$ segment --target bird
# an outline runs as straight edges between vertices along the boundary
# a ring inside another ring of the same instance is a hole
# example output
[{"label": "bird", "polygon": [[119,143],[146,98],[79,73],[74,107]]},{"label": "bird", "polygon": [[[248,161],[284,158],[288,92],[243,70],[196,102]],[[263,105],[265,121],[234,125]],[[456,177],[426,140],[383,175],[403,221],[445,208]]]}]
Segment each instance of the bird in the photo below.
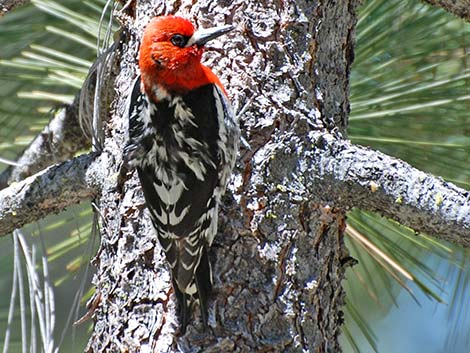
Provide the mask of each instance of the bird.
[{"label": "bird", "polygon": [[124,151],[126,163],[137,170],[152,225],[170,268],[173,289],[175,293],[181,334],[185,334],[191,315],[191,304],[198,299],[204,331],[208,328],[208,301],[212,287],[212,272],[208,254],[211,245],[217,233],[218,209],[235,164],[240,138],[240,131],[238,121],[231,108],[225,87],[211,69],[201,63],[204,48],[206,43],[233,30],[235,26],[229,25],[197,30],[189,20],[178,16],[168,15],[154,17],[145,28],[141,42],[138,61],[140,74],[133,83],[127,102],[128,128],[128,138]]}]

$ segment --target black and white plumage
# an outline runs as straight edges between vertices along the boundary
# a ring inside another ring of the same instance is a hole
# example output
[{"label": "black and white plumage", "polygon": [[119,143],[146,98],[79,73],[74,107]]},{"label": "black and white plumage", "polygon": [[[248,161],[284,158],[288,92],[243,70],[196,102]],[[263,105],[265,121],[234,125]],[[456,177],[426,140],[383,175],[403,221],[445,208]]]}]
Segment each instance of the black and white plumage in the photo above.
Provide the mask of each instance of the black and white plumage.
[{"label": "black and white plumage", "polygon": [[124,152],[129,165],[136,167],[142,186],[152,223],[171,269],[173,285],[178,301],[182,332],[186,327],[189,315],[188,296],[196,294],[200,303],[203,322],[207,325],[207,299],[212,286],[211,269],[207,253],[217,232],[218,207],[235,162],[240,132],[235,118],[231,110],[226,96],[216,84],[208,84],[181,95],[170,94],[156,84],[153,94],[158,101],[149,98],[142,90],[139,76],[135,82],[129,100],[129,141]]}]

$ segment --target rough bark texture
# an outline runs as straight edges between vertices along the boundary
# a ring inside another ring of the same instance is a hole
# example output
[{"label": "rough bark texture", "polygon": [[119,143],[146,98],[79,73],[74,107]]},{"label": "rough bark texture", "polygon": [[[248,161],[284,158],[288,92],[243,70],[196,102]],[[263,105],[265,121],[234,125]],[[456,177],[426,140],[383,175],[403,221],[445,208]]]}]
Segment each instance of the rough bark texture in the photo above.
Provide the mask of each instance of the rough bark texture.
[{"label": "rough bark texture", "polygon": [[14,184],[8,188],[0,191],[0,235],[4,235],[9,232],[42,218],[49,214],[61,212],[68,206],[90,199],[98,194],[99,187],[98,182],[103,179],[102,160],[95,161],[95,155],[84,155],[58,165],[53,166],[29,178]]},{"label": "rough bark texture", "polygon": [[6,14],[8,12],[14,9],[27,3],[29,3],[29,0],[1,0],[0,3],[0,16],[2,16]]},{"label": "rough bark texture", "polygon": [[[285,169],[284,173],[293,173],[299,177],[295,184],[279,186],[282,190],[297,198],[307,190],[309,195],[316,195],[326,202],[340,203],[344,208],[355,207],[373,211],[396,220],[402,224],[418,231],[432,234],[437,238],[455,243],[466,247],[470,247],[470,192],[429,174],[423,172],[400,160],[362,146],[352,145],[349,141],[338,139],[328,134],[310,134],[311,140],[301,140],[295,136],[290,137],[284,147],[284,151],[289,149],[296,150],[296,154],[281,153],[274,157],[292,161],[293,170]],[[295,160],[302,161],[295,164]]]},{"label": "rough bark texture", "polygon": [[296,136],[304,142],[309,136],[299,126],[311,131],[345,131],[348,113],[349,70],[352,59],[356,1],[332,2],[292,1],[200,1],[161,2],[141,0],[136,8],[136,21],[121,15],[129,38],[123,45],[121,71],[116,81],[117,98],[114,118],[104,145],[103,154],[116,157],[115,163],[108,165],[111,173],[118,171],[125,127],[122,117],[129,84],[135,75],[138,44],[142,29],[152,16],[164,13],[177,13],[193,19],[199,27],[228,23],[237,24],[240,31],[212,44],[220,49],[207,54],[206,63],[215,69],[226,84],[236,110],[243,111],[242,126],[252,147],[252,151],[243,151],[239,164],[239,172],[226,199],[217,237],[211,255],[214,263],[215,291],[210,307],[209,332],[203,334],[196,309],[194,323],[184,337],[177,337],[173,297],[166,265],[145,213],[143,199],[134,174],[129,174],[122,188],[112,178],[104,187],[100,206],[103,216],[101,249],[95,261],[99,270],[94,280],[101,300],[96,312],[95,329],[87,349],[91,352],[161,352],[165,351],[206,352],[291,351],[340,352],[338,337],[344,293],[340,284],[348,258],[343,242],[344,210],[336,208],[342,204],[330,199],[327,207],[305,191],[300,200],[280,191],[278,185],[294,185],[297,176],[289,172],[297,162],[292,159],[270,158],[280,152],[287,136]]},{"label": "rough bark texture", "polygon": [[447,11],[467,21],[470,21],[470,0],[424,0],[425,2],[438,7],[441,7]]}]

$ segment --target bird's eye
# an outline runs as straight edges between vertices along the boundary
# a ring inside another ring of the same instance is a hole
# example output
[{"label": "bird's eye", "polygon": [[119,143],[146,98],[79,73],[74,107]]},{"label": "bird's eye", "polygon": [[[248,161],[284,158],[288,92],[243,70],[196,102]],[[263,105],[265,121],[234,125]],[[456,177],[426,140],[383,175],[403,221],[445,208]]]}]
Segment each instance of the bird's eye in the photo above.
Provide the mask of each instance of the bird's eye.
[{"label": "bird's eye", "polygon": [[170,40],[173,45],[183,48],[186,45],[189,38],[180,34],[176,34],[172,36]]}]

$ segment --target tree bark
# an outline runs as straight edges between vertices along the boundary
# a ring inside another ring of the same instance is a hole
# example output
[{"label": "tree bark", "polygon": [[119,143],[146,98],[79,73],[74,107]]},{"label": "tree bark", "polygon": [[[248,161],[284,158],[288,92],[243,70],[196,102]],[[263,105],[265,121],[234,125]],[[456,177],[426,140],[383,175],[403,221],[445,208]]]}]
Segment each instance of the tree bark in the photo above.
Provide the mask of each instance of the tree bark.
[{"label": "tree bark", "polygon": [[470,0],[424,0],[425,2],[437,7],[440,7],[449,12],[467,21],[470,21]]},{"label": "tree bark", "polygon": [[103,161],[96,158],[95,153],[81,156],[61,164],[52,166],[35,175],[20,182],[13,184],[0,192],[0,236],[6,234],[27,224],[38,220],[52,213],[57,213],[69,206],[97,196],[100,189],[99,182],[104,178]]},{"label": "tree bark", "polygon": [[29,0],[0,0],[0,16],[2,16],[6,14],[8,12],[18,7],[26,4],[29,3]]},{"label": "tree bark", "polygon": [[384,216],[392,218],[416,231],[431,234],[438,238],[466,247],[470,247],[470,192],[462,189],[437,177],[423,172],[398,159],[364,147],[352,144],[348,141],[335,138],[328,134],[311,134],[310,141],[298,141],[295,137],[290,138],[284,149],[289,145],[298,152],[288,157],[282,152],[275,158],[303,160],[303,162],[288,172],[295,174],[302,183],[284,187],[285,192],[293,196],[300,194],[306,189],[309,195],[316,195],[326,202],[341,200],[342,207],[347,208],[355,207],[376,212]]},{"label": "tree bark", "polygon": [[22,180],[44,169],[53,164],[68,160],[81,149],[83,149],[89,146],[89,139],[85,138],[79,127],[78,118],[78,95],[73,103],[67,106],[59,108],[55,113],[50,122],[32,142],[17,160],[18,166],[10,166],[0,174],[0,190],[6,188],[10,183]]},{"label": "tree bark", "polygon": [[222,4],[200,0],[170,3],[162,1],[139,1],[135,20],[123,18],[128,36],[122,50],[121,72],[116,81],[117,97],[112,127],[105,141],[103,153],[114,157],[106,167],[112,174],[118,172],[124,138],[124,102],[136,71],[136,58],[141,30],[152,16],[164,13],[176,13],[192,19],[202,27],[228,23],[237,24],[240,31],[212,44],[220,49],[209,52],[205,61],[216,70],[227,87],[236,111],[243,111],[242,128],[252,147],[252,151],[243,151],[239,164],[239,174],[226,198],[217,238],[211,252],[214,264],[215,290],[210,307],[209,332],[203,334],[197,310],[193,310],[195,318],[184,337],[176,337],[175,309],[167,267],[144,210],[144,203],[135,174],[130,173],[120,192],[115,180],[105,182],[100,205],[102,219],[102,244],[95,261],[99,269],[94,279],[101,300],[95,314],[95,328],[87,348],[89,352],[121,351],[138,352],[182,351],[226,352],[233,351],[284,351],[341,352],[338,342],[344,294],[340,284],[349,259],[343,241],[345,215],[340,200],[330,199],[328,205],[305,189],[300,201],[278,190],[276,182],[289,186],[298,182],[290,171],[296,161],[269,157],[284,143],[295,137],[302,141],[308,141],[309,132],[330,132],[339,138],[345,132],[349,110],[349,72],[353,57],[353,46],[357,1],[327,2],[295,1],[233,1]]}]

